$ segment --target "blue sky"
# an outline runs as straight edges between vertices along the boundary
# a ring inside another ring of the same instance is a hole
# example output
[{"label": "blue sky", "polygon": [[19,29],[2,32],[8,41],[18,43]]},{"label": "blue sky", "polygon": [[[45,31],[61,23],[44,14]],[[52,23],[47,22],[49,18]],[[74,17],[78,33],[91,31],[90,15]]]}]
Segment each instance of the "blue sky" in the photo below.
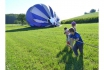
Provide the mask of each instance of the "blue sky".
[{"label": "blue sky", "polygon": [[60,18],[61,19],[65,19],[74,17],[79,16],[84,14],[84,12],[89,12],[92,8],[98,10],[99,6],[98,8],[98,0],[6,0],[5,3],[5,9],[6,13],[5,11],[6,14],[11,13],[17,14],[21,13],[25,13],[25,15],[27,11],[29,7],[30,7],[38,3],[42,3],[48,5],[50,5],[52,8]]}]

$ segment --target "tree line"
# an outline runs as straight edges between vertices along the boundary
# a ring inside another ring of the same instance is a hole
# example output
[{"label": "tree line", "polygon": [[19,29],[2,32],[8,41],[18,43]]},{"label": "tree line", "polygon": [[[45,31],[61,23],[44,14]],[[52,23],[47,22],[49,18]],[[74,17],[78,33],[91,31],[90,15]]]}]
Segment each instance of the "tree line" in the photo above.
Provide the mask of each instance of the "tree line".
[{"label": "tree line", "polygon": [[[5,20],[6,24],[22,24],[20,25],[28,24],[26,21],[26,20],[25,16],[27,15],[20,13],[22,14],[5,14]],[[79,23],[82,22],[96,22],[94,21],[98,22],[98,16],[93,17],[89,18],[89,17],[82,20],[82,17],[81,19],[79,18],[75,20],[78,21]],[[97,11],[95,9],[91,9],[89,12],[89,13],[88,12],[84,12],[84,14],[87,14],[91,13],[95,13]],[[69,23],[69,19],[67,22]],[[70,21],[71,23],[71,18]],[[74,20],[76,19],[74,19],[72,19]],[[64,22],[63,20],[62,22]],[[99,11],[99,10],[98,9],[98,11]]]},{"label": "tree line", "polygon": [[20,25],[28,24],[26,21],[25,16],[27,15],[23,14],[5,14],[5,20],[6,24],[22,24]]}]

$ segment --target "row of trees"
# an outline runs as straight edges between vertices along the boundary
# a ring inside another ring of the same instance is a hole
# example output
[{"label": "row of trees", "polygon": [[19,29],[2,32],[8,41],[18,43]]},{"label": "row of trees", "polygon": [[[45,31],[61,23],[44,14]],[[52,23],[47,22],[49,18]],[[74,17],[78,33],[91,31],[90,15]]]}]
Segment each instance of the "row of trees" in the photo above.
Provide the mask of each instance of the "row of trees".
[{"label": "row of trees", "polygon": [[22,24],[20,25],[29,24],[26,22],[25,15],[26,14],[6,14],[6,19],[5,20],[6,24]]},{"label": "row of trees", "polygon": [[[5,20],[6,24],[22,24],[20,25],[28,24],[26,21],[25,16],[27,15],[23,14],[6,14],[6,19]],[[97,11],[95,9],[91,9],[89,13],[93,13]],[[84,14],[88,14],[86,11]],[[97,19],[98,19],[98,17],[96,18]],[[90,20],[92,20],[91,18]],[[79,20],[78,19],[78,21],[79,21]],[[94,19],[95,19],[95,18],[94,18]]]},{"label": "row of trees", "polygon": [[14,23],[15,19],[16,21],[17,19],[18,14],[6,14],[5,16],[5,20],[6,24],[13,23]]}]

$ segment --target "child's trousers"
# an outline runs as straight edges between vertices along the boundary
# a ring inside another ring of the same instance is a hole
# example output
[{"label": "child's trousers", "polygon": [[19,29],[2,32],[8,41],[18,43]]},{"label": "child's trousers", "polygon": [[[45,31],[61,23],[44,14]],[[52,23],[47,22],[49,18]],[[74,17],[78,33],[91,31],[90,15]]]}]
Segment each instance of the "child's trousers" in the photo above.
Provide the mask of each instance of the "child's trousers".
[{"label": "child's trousers", "polygon": [[73,50],[76,56],[78,56],[78,50],[79,48],[80,54],[83,54],[83,44],[78,44],[80,45],[75,44],[73,48]]}]

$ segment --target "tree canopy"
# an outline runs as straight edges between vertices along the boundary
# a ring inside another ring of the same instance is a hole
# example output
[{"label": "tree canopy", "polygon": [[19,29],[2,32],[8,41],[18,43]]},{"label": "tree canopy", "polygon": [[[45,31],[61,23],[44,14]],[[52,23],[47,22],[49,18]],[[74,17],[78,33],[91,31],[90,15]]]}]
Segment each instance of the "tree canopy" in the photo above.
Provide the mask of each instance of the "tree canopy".
[{"label": "tree canopy", "polygon": [[24,24],[25,16],[25,14],[19,14],[17,18],[17,20],[21,21],[22,25]]}]

